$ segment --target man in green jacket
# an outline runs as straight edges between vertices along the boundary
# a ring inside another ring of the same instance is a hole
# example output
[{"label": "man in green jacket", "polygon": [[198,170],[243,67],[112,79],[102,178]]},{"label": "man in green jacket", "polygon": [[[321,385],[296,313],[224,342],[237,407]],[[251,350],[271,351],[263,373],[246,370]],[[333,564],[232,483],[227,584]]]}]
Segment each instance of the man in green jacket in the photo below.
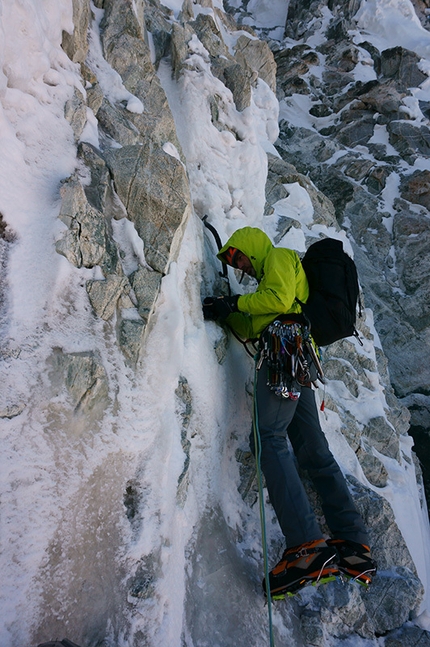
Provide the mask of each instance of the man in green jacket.
[{"label": "man in green jacket", "polygon": [[[260,338],[260,354],[255,392],[261,448],[261,463],[270,499],[286,541],[286,548],[281,559],[269,575],[269,585],[272,596],[281,597],[294,592],[306,584],[329,581],[341,573],[368,587],[376,570],[376,565],[370,554],[367,531],[353,501],[342,473],[330,450],[319,421],[309,364],[312,360],[302,352],[302,340],[309,337],[299,301],[306,304],[309,294],[308,282],[299,257],[293,250],[274,247],[266,234],[261,229],[246,227],[236,231],[220,251],[218,257],[224,262],[256,278],[258,286],[254,293],[225,297],[208,297],[202,302],[205,319],[225,320],[235,333],[244,339]],[[298,471],[298,467],[307,471],[320,497],[326,520],[333,537],[325,540],[310,504]],[[255,453],[253,438],[251,433],[251,450]],[[263,579],[263,587],[266,592],[267,583]]]}]

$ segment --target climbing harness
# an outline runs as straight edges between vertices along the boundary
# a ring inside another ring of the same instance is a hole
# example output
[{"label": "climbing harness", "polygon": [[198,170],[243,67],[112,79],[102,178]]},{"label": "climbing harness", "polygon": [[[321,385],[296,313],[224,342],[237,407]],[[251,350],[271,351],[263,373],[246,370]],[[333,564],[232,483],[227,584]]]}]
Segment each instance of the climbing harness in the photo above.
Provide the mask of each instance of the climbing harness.
[{"label": "climbing harness", "polygon": [[263,332],[260,338],[259,354],[256,367],[259,371],[264,362],[267,375],[267,385],[277,396],[297,400],[300,396],[300,387],[313,383],[316,387],[316,381],[320,380],[324,384],[324,376],[318,355],[318,350],[314,345],[307,326],[288,320],[275,319]]},{"label": "climbing harness", "polygon": [[253,433],[255,452],[257,480],[261,530],[264,569],[264,573],[266,584],[266,591],[268,607],[269,638],[270,642],[270,647],[274,647],[273,625],[272,614],[272,600],[269,583],[269,574],[265,512],[264,504],[263,483],[261,465],[261,440],[259,431],[257,399],[256,394],[258,354],[255,357],[254,382],[253,409]]}]

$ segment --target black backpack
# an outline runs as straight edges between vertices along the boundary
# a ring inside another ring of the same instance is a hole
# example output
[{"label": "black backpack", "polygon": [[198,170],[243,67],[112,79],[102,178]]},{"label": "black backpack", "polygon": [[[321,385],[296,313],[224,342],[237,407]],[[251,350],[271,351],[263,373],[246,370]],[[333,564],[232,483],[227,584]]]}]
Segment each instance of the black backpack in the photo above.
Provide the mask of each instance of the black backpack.
[{"label": "black backpack", "polygon": [[356,265],[349,255],[344,252],[342,241],[330,238],[325,238],[314,243],[309,247],[302,260],[302,264],[308,280],[310,293],[309,298],[306,304],[300,302],[304,315],[310,323],[310,331],[317,345],[325,346],[346,337],[355,335],[361,343],[355,327],[357,304],[359,304],[359,314],[361,318],[361,304],[359,298],[359,286]]}]

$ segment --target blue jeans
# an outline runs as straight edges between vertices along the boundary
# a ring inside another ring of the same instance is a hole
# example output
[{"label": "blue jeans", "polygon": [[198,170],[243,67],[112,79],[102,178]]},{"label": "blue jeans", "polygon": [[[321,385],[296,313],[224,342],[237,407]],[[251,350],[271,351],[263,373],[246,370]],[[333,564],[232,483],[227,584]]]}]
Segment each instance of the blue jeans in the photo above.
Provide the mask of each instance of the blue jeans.
[{"label": "blue jeans", "polygon": [[[329,448],[328,443],[320,425],[314,392],[308,387],[302,387],[299,399],[295,401],[277,396],[266,386],[266,372],[264,363],[257,375],[256,398],[259,431],[261,442],[261,466],[267,485],[269,496],[289,548],[309,541],[322,538],[322,533],[310,504],[298,472],[298,466],[306,470],[321,501],[325,517],[333,537],[368,544],[368,535],[362,519],[355,506],[343,475]],[[255,453],[253,432],[251,434],[251,450]]]}]

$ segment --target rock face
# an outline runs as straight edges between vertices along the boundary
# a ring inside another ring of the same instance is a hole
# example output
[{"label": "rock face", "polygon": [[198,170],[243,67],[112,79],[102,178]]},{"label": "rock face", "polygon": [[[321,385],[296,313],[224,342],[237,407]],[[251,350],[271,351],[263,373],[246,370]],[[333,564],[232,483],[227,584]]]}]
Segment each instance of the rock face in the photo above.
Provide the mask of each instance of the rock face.
[{"label": "rock face", "polygon": [[[373,310],[376,328],[389,361],[390,378],[395,392],[410,408],[413,426],[430,429],[429,374],[426,359],[430,350],[429,281],[428,262],[430,246],[430,227],[428,191],[428,172],[413,168],[419,158],[424,165],[430,156],[427,103],[421,101],[415,110],[411,92],[428,78],[420,68],[417,55],[400,47],[379,51],[368,42],[353,43],[347,29],[354,27],[354,15],[358,8],[356,3],[334,3],[332,18],[326,30],[324,43],[314,48],[305,42],[318,28],[326,2],[315,3],[290,3],[285,35],[294,39],[303,38],[303,45],[285,45],[274,41],[270,43],[277,63],[277,93],[283,111],[295,105],[294,96],[306,94],[311,104],[309,113],[312,126],[306,128],[288,119],[281,121],[281,131],[276,147],[284,160],[294,165],[300,173],[308,176],[320,191],[332,201],[339,224],[348,227],[356,246],[355,255],[366,305]],[[369,81],[355,80],[354,73],[361,65],[367,68]],[[326,64],[320,80],[315,67],[323,58]],[[398,196],[390,201],[389,191],[398,186]]]},{"label": "rock face", "polygon": [[[187,177],[172,115],[151,59],[147,30],[151,31],[157,66],[162,55],[171,52],[173,72],[176,78],[186,66],[189,54],[188,43],[197,37],[207,50],[213,72],[231,91],[239,112],[250,105],[251,89],[257,78],[262,78],[273,91],[276,86],[276,64],[268,44],[252,35],[239,35],[233,55],[224,42],[214,18],[201,12],[194,20],[193,10],[184,5],[181,21],[171,23],[169,11],[157,2],[140,2],[138,9],[127,0],[108,0],[97,2],[96,7],[105,10],[99,27],[104,58],[121,79],[122,88],[116,101],[104,88],[87,34],[91,17],[89,3],[73,0],[73,13],[75,28],[73,34],[63,33],[63,47],[71,59],[81,64],[83,80],[86,87],[86,100],[78,90],[65,107],[65,114],[79,143],[79,156],[87,169],[84,183],[77,173],[64,183],[60,218],[69,228],[57,239],[56,250],[77,267],[101,268],[103,276],[87,281],[87,292],[96,316],[108,321],[116,314],[119,318],[118,339],[128,361],[135,364],[139,355],[144,329],[158,293],[162,277],[177,254],[191,206]],[[124,254],[114,237],[112,221],[124,218],[131,221],[144,246],[144,264],[130,273],[121,261]],[[87,122],[87,109],[97,118],[98,145],[88,143],[82,133]],[[131,319],[122,313],[125,303],[136,310],[138,316]],[[235,22],[218,9],[217,15],[228,27]]]},{"label": "rock face", "polygon": [[[144,4],[140,4],[141,11],[136,13],[128,1],[103,2],[104,15],[100,27],[104,57],[121,78],[124,100],[114,101],[101,90],[97,75],[98,71],[91,58],[81,67],[87,86],[87,109],[80,96],[66,107],[66,115],[78,140],[85,125],[79,116],[89,108],[97,119],[99,147],[84,142],[79,145],[79,154],[88,171],[90,181],[83,184],[77,175],[70,178],[63,186],[60,218],[69,228],[57,242],[57,250],[77,267],[100,267],[104,278],[87,281],[87,290],[95,315],[109,321],[115,313],[119,316],[118,340],[128,361],[135,364],[141,349],[142,334],[160,287],[161,279],[178,252],[185,224],[190,213],[189,189],[172,116],[152,62],[145,37]],[[133,225],[143,243],[145,260],[136,259],[136,268],[131,275],[121,262],[122,251],[114,239],[112,221],[127,218]],[[77,19],[74,36],[64,35],[63,45],[70,58],[83,63],[88,49],[87,35],[89,7],[75,0],[74,15]],[[126,305],[137,310],[137,316],[131,320],[121,312]],[[177,153],[177,158],[164,150],[168,143]]]},{"label": "rock face", "polygon": [[[227,14],[209,0],[184,1],[177,17],[157,0],[73,0],[74,33],[63,35],[63,47],[70,59],[80,65],[85,96],[77,89],[64,108],[76,142],[79,167],[61,186],[60,231],[55,248],[74,267],[85,269],[86,295],[96,321],[112,333],[130,369],[137,365],[163,276],[177,257],[192,206],[186,161],[177,137],[174,119],[156,71],[161,60],[170,62],[174,80],[190,68],[190,53],[198,46],[214,76],[230,90],[238,113],[250,107],[253,87],[260,78],[277,94],[283,108],[294,111],[294,97],[304,94],[311,104],[309,128],[283,118],[276,146],[279,156],[268,154],[265,217],[270,218],[279,202],[289,197],[289,186],[299,187],[307,193],[313,209],[313,223],[336,230],[347,229],[354,248],[366,306],[372,310],[384,351],[361,355],[351,341],[343,340],[327,348],[324,367],[328,379],[326,405],[340,421],[342,438],[356,459],[368,486],[349,476],[351,492],[369,528],[380,573],[368,595],[352,583],[336,582],[316,590],[305,589],[279,617],[287,627],[293,616],[299,644],[327,647],[337,641],[363,640],[368,644],[387,646],[430,644],[429,634],[409,624],[423,599],[423,589],[412,558],[383,491],[388,481],[387,463],[398,467],[410,460],[402,449],[412,415],[421,427],[430,426],[428,355],[430,344],[430,217],[429,171],[411,170],[418,157],[430,157],[430,128],[413,118],[408,102],[410,90],[426,80],[415,54],[398,47],[380,52],[369,43],[354,44],[348,34],[358,3],[330,4],[332,15],[323,44],[315,48],[304,43],[292,46],[291,39],[304,39],[321,27],[326,2],[290,2],[284,43],[259,39],[252,29],[235,24],[232,7]],[[110,383],[98,351],[69,352],[55,347],[49,361],[53,381],[63,384],[74,412],[88,415],[111,402]],[[175,393],[176,412],[181,419],[180,442],[185,458],[178,477],[176,504],[183,508],[190,486],[192,388],[181,375]],[[155,557],[140,558],[129,592],[131,598],[152,600],[161,568]],[[248,452],[237,451],[239,490],[247,507],[256,502],[255,465]],[[107,83],[87,37],[92,8],[104,11],[99,25],[103,59],[110,71],[111,84]],[[140,529],[139,507],[146,494],[132,478],[127,485],[124,506],[134,534]],[[383,390],[387,407],[370,415],[365,425],[358,425],[348,402],[362,402]],[[288,232],[301,229],[299,220],[281,216],[274,240],[278,244]],[[355,81],[354,70],[363,61],[375,71],[373,81]],[[0,416],[9,420],[21,413],[26,405],[20,401],[1,408]],[[221,129],[216,96],[208,107],[214,127]],[[361,336],[372,345],[374,335],[365,321],[358,322]],[[191,573],[187,600],[190,606],[199,594]],[[239,22],[250,15],[247,2],[234,9]],[[0,252],[6,254],[7,241],[0,214]],[[348,397],[340,404],[333,385],[341,382]],[[391,204],[384,189],[395,184],[400,191]],[[225,358],[225,335],[216,349],[220,365]],[[235,33],[234,45],[223,40],[226,29]],[[210,533],[204,527],[198,532],[212,548]],[[314,71],[324,58],[325,67],[321,77]],[[318,510],[318,500],[307,482],[309,495]],[[270,545],[271,557],[275,558],[275,545]],[[430,107],[421,106],[423,116]],[[403,398],[410,411],[397,399]]]},{"label": "rock face", "polygon": [[91,351],[83,353],[65,353],[60,349],[54,349],[53,357],[51,361],[55,375],[54,381],[64,381],[68,392],[71,398],[76,411],[87,413],[96,406],[103,407],[108,400],[108,382],[106,372],[97,353]]}]

